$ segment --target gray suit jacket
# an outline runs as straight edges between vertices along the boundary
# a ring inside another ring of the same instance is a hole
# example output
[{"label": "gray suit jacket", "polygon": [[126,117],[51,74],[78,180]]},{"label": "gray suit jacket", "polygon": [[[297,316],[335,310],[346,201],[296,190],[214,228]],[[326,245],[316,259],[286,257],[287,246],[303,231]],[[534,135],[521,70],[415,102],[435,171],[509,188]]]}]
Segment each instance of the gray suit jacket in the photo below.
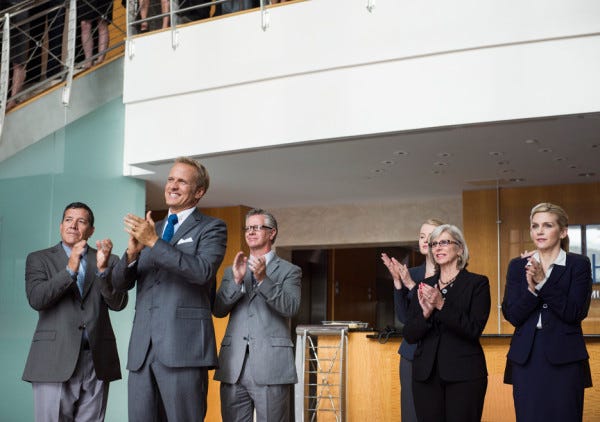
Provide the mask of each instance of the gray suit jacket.
[{"label": "gray suit jacket", "polygon": [[232,384],[236,383],[240,375],[247,347],[249,351],[246,365],[256,383],[260,385],[287,384],[297,383],[297,375],[295,370],[293,344],[290,337],[290,318],[296,314],[300,306],[301,290],[301,269],[287,261],[275,256],[266,268],[266,277],[259,287],[253,290],[250,271],[246,273],[243,284],[245,292],[234,281],[231,267],[226,269],[221,285],[217,293],[213,314],[218,317],[223,317],[229,314],[229,321],[221,346],[219,358],[220,367],[214,375],[216,380]]},{"label": "gray suit jacket", "polygon": [[[26,294],[31,307],[38,311],[39,318],[22,379],[31,382],[65,382],[71,377],[75,369],[81,347],[82,331],[84,326],[88,336],[96,374],[99,380],[109,381],[121,378],[120,366],[114,334],[109,317],[108,308],[115,310],[122,310],[127,304],[127,293],[118,293],[113,290],[110,277],[111,271],[107,270],[107,277],[97,277],[96,250],[88,246],[86,275],[84,285],[83,297],[79,292],[76,281],[66,269],[68,258],[60,242],[56,246],[29,254],[26,261]],[[109,268],[115,265],[118,260],[113,254],[109,261]]]},{"label": "gray suit jacket", "polygon": [[[203,367],[212,368],[217,366],[216,346],[211,313],[210,290],[214,289],[216,273],[222,261],[226,249],[227,232],[225,223],[221,220],[203,215],[196,209],[180,226],[169,243],[160,238],[152,248],[144,248],[136,262],[128,267],[126,254],[113,269],[113,283],[117,289],[125,291],[137,285],[136,310],[129,347],[127,369],[137,371],[142,367],[151,342],[159,361],[169,367]],[[166,220],[156,223],[157,234],[161,234]]]}]

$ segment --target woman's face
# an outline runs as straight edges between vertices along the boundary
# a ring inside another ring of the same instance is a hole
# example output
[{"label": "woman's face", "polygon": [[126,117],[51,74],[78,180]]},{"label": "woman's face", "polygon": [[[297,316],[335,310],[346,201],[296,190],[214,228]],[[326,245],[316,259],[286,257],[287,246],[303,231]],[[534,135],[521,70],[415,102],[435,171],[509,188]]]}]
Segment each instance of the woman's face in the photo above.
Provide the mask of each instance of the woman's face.
[{"label": "woman's face", "polygon": [[419,236],[419,245],[420,253],[424,255],[428,255],[429,246],[428,248],[429,237],[432,232],[435,228],[435,226],[426,223],[421,226]]},{"label": "woman's face", "polygon": [[444,232],[434,240],[432,240],[433,245],[431,250],[435,262],[442,267],[448,265],[452,265],[456,267],[459,255],[462,251],[462,247],[448,232]]},{"label": "woman's face", "polygon": [[530,236],[537,249],[541,251],[550,251],[557,248],[560,248],[561,239],[567,235],[567,228],[561,229],[558,223],[558,218],[554,213],[546,212],[540,212],[533,215],[530,226]]}]

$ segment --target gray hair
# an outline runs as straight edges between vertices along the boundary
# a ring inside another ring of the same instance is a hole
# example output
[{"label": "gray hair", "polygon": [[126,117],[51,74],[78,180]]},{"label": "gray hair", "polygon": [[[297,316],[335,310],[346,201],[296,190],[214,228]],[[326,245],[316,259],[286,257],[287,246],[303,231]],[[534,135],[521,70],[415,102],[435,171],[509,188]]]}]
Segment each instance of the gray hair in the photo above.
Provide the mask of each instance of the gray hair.
[{"label": "gray hair", "polygon": [[[462,249],[462,253],[458,255],[457,269],[462,270],[467,266],[469,259],[469,250],[461,230],[456,226],[449,224],[443,224],[434,229],[429,238],[430,243],[437,240],[443,233],[447,233],[451,236],[453,240],[459,243],[459,247]],[[439,266],[435,261],[431,246],[428,253],[430,258],[435,264],[436,272],[439,272]]]},{"label": "gray hair", "polygon": [[274,243],[276,239],[278,232],[278,228],[277,221],[273,215],[269,212],[263,209],[255,208],[251,210],[246,214],[246,221],[250,217],[256,215],[260,215],[264,216],[265,221],[265,225],[275,230],[275,235],[272,240],[272,243]]}]

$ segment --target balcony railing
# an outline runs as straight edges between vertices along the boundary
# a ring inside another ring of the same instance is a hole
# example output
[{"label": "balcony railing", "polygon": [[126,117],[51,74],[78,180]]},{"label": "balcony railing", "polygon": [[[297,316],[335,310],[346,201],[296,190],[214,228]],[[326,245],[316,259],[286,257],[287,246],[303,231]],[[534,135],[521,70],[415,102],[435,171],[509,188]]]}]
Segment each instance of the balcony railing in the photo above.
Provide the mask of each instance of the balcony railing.
[{"label": "balcony railing", "polygon": [[0,12],[0,27],[2,31],[2,42],[0,62],[0,136],[3,128],[5,114],[20,104],[58,85],[63,84],[62,103],[69,105],[73,76],[101,64],[106,60],[123,54],[125,42],[135,36],[152,31],[166,29],[172,31],[173,48],[177,47],[177,28],[181,25],[215,16],[256,8],[261,10],[261,26],[264,31],[268,26],[268,6],[287,0],[123,0],[119,3],[111,0],[8,0],[16,3]]}]

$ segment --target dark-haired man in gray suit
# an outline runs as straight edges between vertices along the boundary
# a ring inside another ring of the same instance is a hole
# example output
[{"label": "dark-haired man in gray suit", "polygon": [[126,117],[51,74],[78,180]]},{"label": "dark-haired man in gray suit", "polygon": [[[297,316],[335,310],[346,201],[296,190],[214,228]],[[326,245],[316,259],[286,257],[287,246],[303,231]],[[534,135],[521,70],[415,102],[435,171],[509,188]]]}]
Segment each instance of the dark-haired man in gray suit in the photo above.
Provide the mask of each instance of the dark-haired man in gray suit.
[{"label": "dark-haired man in gray suit", "polygon": [[149,211],[145,218],[129,214],[125,217],[125,229],[130,235],[127,250],[113,271],[113,282],[117,289],[126,290],[136,287],[136,309],[129,347],[128,362],[129,422],[146,422],[166,419],[173,422],[202,421],[206,415],[208,380],[208,370],[217,366],[216,344],[212,319],[210,293],[215,284],[216,273],[225,253],[227,234],[225,222],[204,215],[195,207],[209,187],[209,176],[204,167],[192,159],[181,157],[172,166],[165,187],[165,198],[169,211],[168,218],[155,224]]},{"label": "dark-haired man in gray suit", "polygon": [[215,300],[214,315],[218,317],[229,315],[229,321],[221,346],[219,358],[220,367],[215,374],[215,379],[221,381],[221,414],[224,422],[251,422],[255,409],[258,421],[289,421],[291,387],[297,380],[294,359],[293,343],[290,337],[290,318],[296,314],[300,306],[301,286],[301,272],[300,268],[277,256],[271,248],[277,236],[277,222],[271,214],[261,209],[253,209],[246,215],[245,238],[250,250],[250,257],[244,256],[243,252],[238,252],[231,267],[227,268]]},{"label": "dark-haired man in gray suit", "polygon": [[92,211],[86,204],[76,202],[66,206],[60,226],[61,242],[50,248],[28,254],[26,265],[26,294],[31,307],[38,311],[39,318],[22,379],[33,383],[35,421],[39,422],[78,421],[103,421],[107,402],[109,382],[121,378],[120,366],[114,334],[107,309],[120,310],[127,305],[127,294],[115,292],[111,283],[111,269],[119,259],[111,254],[112,244],[109,238],[95,242],[98,250],[88,247],[87,241],[94,232],[94,217]]}]

